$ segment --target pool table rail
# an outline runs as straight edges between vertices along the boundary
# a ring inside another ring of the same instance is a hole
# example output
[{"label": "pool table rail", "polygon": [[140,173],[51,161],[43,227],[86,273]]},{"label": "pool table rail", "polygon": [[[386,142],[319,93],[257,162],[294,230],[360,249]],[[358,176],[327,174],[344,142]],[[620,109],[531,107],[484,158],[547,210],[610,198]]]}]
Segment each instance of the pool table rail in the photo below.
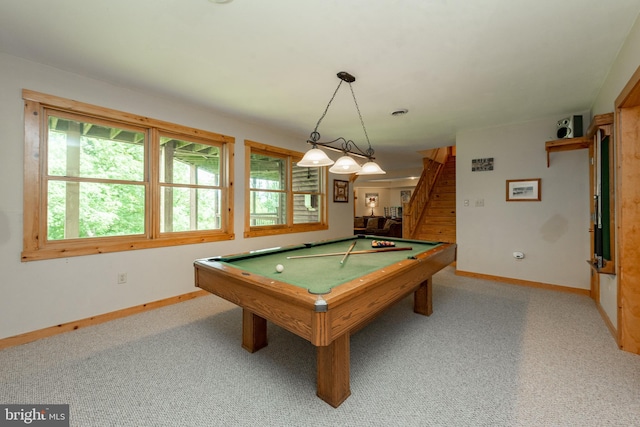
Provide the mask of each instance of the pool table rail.
[{"label": "pool table rail", "polygon": [[[325,296],[329,307],[329,312],[325,334],[315,337],[321,345],[326,345],[344,333],[359,330],[387,309],[414,292],[414,312],[428,316],[432,314],[431,285],[431,278],[433,274],[455,261],[456,244],[451,245],[441,245],[414,259],[408,259],[384,268],[361,278],[360,283],[353,281],[335,288],[333,292]],[[428,258],[428,262],[422,262]]]},{"label": "pool table rail", "polygon": [[282,282],[278,282],[260,275],[243,273],[241,270],[213,261],[206,262],[196,261],[195,278],[195,285],[260,316],[300,336],[308,341],[312,341],[311,325],[317,296],[311,294],[302,288]]},{"label": "pool table rail", "polygon": [[[224,263],[210,260],[196,260],[195,285],[271,321],[318,346],[328,345],[339,336],[351,330],[359,329],[391,305],[419,289],[435,273],[455,261],[456,244],[442,244],[413,258],[409,258],[335,287],[327,294],[321,296],[327,302],[325,315],[320,313],[315,309],[317,296],[309,293],[306,289],[257,274],[249,273]],[[427,315],[431,315],[431,308],[417,312]]]},{"label": "pool table rail", "polygon": [[242,347],[253,353],[267,345],[267,320],[311,342],[317,349],[317,396],[336,408],[350,395],[350,335],[365,326],[387,309],[414,292],[414,312],[427,316],[432,313],[432,276],[456,260],[456,244],[443,243],[416,255],[381,267],[377,270],[333,287],[330,292],[320,296],[326,301],[326,311],[316,310],[316,301],[319,296],[308,292],[306,288],[280,281],[274,278],[248,272],[236,267],[231,263],[219,262],[212,258],[195,261],[195,285],[243,308]]}]

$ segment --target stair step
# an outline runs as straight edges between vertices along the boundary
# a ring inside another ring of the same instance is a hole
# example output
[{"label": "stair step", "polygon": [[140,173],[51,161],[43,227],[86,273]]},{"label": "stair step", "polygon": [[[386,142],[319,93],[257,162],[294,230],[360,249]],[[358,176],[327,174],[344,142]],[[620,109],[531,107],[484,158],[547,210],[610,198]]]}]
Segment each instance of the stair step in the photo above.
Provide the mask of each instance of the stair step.
[{"label": "stair step", "polygon": [[456,198],[456,196],[455,192],[438,192],[440,191],[433,193],[431,196],[432,200],[445,201],[451,201],[455,202]]},{"label": "stair step", "polygon": [[453,187],[453,191],[456,191],[456,179],[454,178],[450,178],[448,179],[442,179],[437,183],[437,187]]},{"label": "stair step", "polygon": [[439,197],[445,199],[449,197],[453,200],[457,199],[456,198],[456,187],[454,186],[449,186],[447,187],[441,187],[435,188],[433,189],[433,193],[431,193],[431,197]]},{"label": "stair step", "polygon": [[456,220],[455,216],[451,215],[452,216],[428,216],[425,220],[424,225],[432,224],[456,225]]},{"label": "stair step", "polygon": [[456,204],[455,200],[440,200],[433,198],[435,199],[431,199],[428,203],[427,209],[431,209],[434,208],[438,209],[447,208],[455,208]]},{"label": "stair step", "polygon": [[435,227],[432,229],[428,227],[423,227],[418,233],[418,235],[445,236],[443,235],[450,236],[455,236],[456,232],[454,227],[453,227],[446,229],[442,229]]},{"label": "stair step", "polygon": [[430,208],[428,209],[427,210],[426,215],[431,216],[436,216],[440,217],[447,216],[452,216],[455,218],[456,211],[455,208]]},{"label": "stair step", "polygon": [[426,223],[421,225],[419,233],[432,234],[445,234],[449,235],[451,234],[455,234],[456,230],[456,225],[436,224],[432,224]]},{"label": "stair step", "polygon": [[417,226],[415,238],[422,240],[445,242],[456,242],[456,160],[454,156],[449,158],[440,172],[438,179],[435,183],[431,193],[431,197],[426,206],[420,222]]},{"label": "stair step", "polygon": [[454,189],[455,189],[456,183],[455,179],[442,179],[436,184],[434,188],[438,188],[442,187],[443,188],[447,188],[451,187]]},{"label": "stair step", "polygon": [[456,236],[454,235],[440,235],[424,234],[420,234],[416,236],[416,239],[420,240],[431,241],[440,242],[455,243],[456,241]]}]

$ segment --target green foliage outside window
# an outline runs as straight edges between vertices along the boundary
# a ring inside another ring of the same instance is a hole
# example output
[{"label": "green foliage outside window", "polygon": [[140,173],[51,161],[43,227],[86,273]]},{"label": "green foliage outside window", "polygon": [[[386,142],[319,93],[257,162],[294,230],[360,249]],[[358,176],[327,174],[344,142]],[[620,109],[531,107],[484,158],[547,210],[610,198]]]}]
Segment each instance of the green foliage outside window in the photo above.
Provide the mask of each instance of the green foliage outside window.
[{"label": "green foliage outside window", "polygon": [[[71,120],[64,120],[53,116],[49,118],[50,126],[48,152],[48,170],[51,177],[48,182],[48,229],[47,236],[49,240],[109,236],[144,234],[145,188],[143,184],[144,174],[144,142],[130,142],[107,140],[81,134],[91,125]],[[123,130],[96,126],[93,131],[116,133]],[[144,134],[135,132],[134,138],[144,141]]]},{"label": "green foliage outside window", "polygon": [[[49,240],[132,235],[145,234],[145,203],[147,199],[145,133],[141,132],[50,116],[48,137],[47,236]],[[161,137],[161,232],[173,232],[221,228],[220,208],[221,204],[220,173],[220,148],[169,137]]]}]

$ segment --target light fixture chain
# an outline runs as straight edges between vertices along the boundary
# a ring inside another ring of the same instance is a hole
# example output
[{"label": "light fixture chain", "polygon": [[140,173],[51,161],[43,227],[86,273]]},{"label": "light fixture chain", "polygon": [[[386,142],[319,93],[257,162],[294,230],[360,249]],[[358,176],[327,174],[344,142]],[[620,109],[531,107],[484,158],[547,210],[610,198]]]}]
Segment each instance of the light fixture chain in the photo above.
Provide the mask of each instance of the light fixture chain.
[{"label": "light fixture chain", "polygon": [[317,130],[322,120],[323,120],[327,113],[329,108],[337,93],[340,88],[343,81],[341,80],[338,85],[333,94],[324,111],[324,112],[318,121],[313,132],[313,133],[317,133]]},{"label": "light fixture chain", "polygon": [[368,153],[370,157],[374,154],[374,153],[370,143],[369,139],[364,123],[355,95],[354,91],[350,82],[349,85],[359,117],[368,145],[367,155]]}]

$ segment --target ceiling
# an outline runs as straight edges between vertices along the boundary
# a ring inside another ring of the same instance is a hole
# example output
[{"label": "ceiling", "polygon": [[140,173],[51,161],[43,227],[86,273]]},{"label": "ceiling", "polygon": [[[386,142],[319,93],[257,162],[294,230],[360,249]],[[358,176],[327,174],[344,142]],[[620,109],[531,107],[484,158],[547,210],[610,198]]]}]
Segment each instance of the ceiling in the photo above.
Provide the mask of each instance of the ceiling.
[{"label": "ceiling", "polygon": [[[210,0],[1,0],[0,5],[0,51],[121,86],[218,110],[224,114],[281,128],[301,139],[300,152],[340,81],[335,74],[345,70],[357,78],[352,85],[376,159],[388,171],[421,166],[419,151],[455,143],[456,131],[499,125],[589,110],[640,10],[640,0],[341,0],[233,0],[220,4]],[[319,127],[323,141],[343,136],[366,150],[367,142],[348,86],[344,83]],[[391,116],[398,109],[408,109],[407,115]]]}]

